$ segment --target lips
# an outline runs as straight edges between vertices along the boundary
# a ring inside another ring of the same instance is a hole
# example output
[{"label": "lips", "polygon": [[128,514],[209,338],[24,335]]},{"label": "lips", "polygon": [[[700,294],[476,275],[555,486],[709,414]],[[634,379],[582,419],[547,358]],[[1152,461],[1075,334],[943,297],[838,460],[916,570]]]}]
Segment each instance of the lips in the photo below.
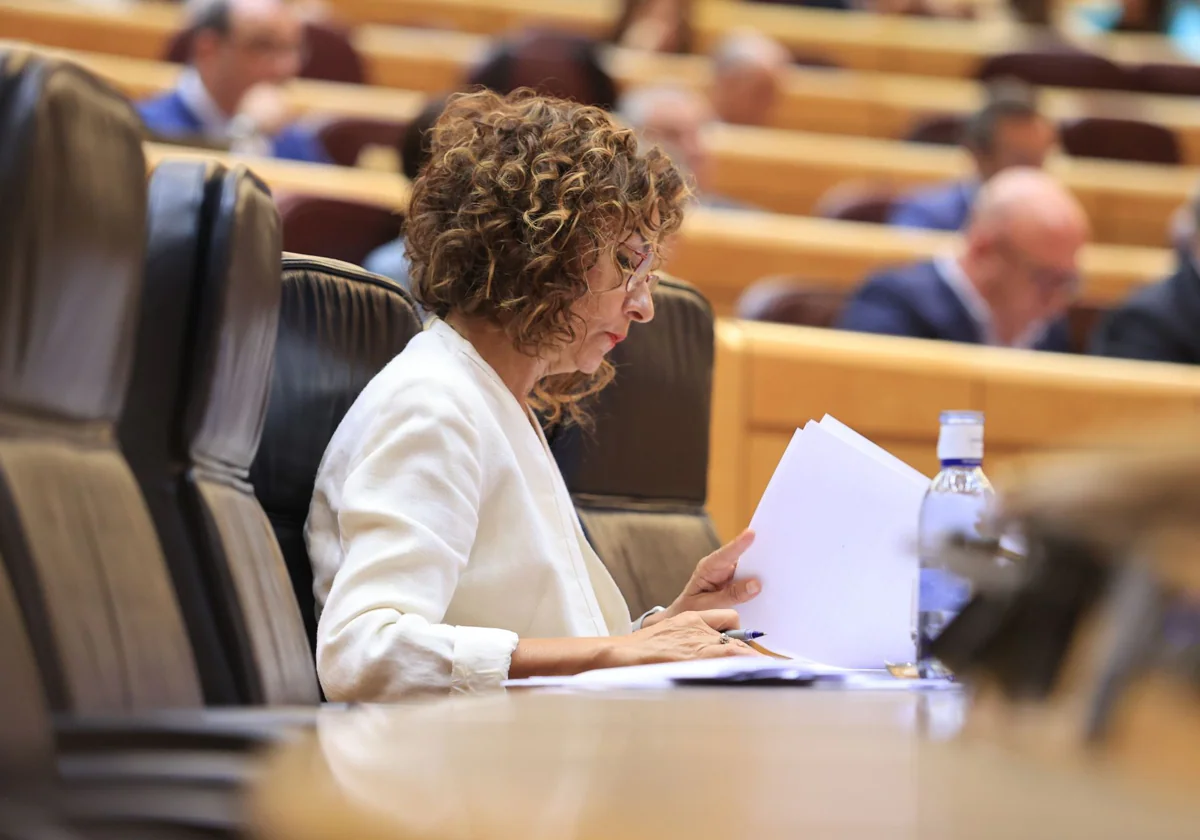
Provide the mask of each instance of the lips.
[{"label": "lips", "polygon": [[626,336],[610,332],[605,333],[611,340],[614,347],[625,339]]}]

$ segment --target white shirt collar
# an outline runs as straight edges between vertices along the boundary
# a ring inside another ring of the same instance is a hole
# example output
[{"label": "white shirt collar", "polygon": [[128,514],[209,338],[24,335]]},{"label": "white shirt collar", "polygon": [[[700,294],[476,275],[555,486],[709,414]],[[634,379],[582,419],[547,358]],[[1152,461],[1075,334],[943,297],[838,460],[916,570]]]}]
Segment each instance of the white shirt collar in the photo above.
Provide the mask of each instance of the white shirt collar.
[{"label": "white shirt collar", "polygon": [[177,86],[177,91],[184,104],[199,120],[204,134],[215,139],[228,140],[231,118],[222,111],[212,98],[194,67],[187,67],[180,75]]},{"label": "white shirt collar", "polygon": [[1012,345],[1004,345],[995,335],[990,307],[963,270],[957,256],[944,254],[934,258],[935,269],[944,281],[955,294],[978,327],[984,343],[991,346],[1010,346],[1018,348],[1032,348],[1043,336],[1047,328],[1045,323],[1033,323]]}]

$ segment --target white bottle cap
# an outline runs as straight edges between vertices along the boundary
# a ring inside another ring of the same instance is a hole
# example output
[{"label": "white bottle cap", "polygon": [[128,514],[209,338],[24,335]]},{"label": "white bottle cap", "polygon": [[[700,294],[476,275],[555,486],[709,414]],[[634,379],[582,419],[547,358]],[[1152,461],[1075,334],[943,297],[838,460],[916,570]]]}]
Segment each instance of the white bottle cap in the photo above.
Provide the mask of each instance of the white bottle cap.
[{"label": "white bottle cap", "polygon": [[984,431],[982,414],[978,412],[955,411],[943,413],[938,441],[937,454],[940,461],[982,464],[984,447],[983,443]]}]

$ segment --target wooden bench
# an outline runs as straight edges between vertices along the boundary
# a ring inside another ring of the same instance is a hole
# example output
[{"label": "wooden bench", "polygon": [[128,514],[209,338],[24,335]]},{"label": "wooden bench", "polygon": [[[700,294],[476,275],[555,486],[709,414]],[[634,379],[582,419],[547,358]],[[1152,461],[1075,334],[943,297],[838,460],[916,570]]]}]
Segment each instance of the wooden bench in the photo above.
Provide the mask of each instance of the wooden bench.
[{"label": "wooden bench", "polygon": [[718,322],[710,454],[709,507],[721,535],[729,538],[748,523],[763,490],[795,429],[829,413],[927,474],[935,473],[939,411],[947,409],[971,409],[985,411],[985,466],[994,479],[1004,477],[1005,468],[1040,453],[1091,447],[1092,434],[1104,428],[1133,426],[1176,415],[1195,416],[1200,412],[1200,372],[1191,367],[967,346],[729,320]]},{"label": "wooden bench", "polygon": [[[714,190],[770,211],[793,214],[812,214],[821,195],[838,183],[861,178],[897,190],[959,177],[970,171],[966,156],[959,150],[865,138],[717,125],[709,135],[714,159]],[[1171,214],[1187,200],[1200,172],[1175,168],[1058,157],[1050,167],[1081,200],[1093,224],[1094,241],[1155,247],[1167,245]],[[393,120],[407,121],[420,109],[425,96],[416,92],[300,80],[288,88],[292,103],[301,113],[375,117],[383,113]],[[171,88],[180,72],[178,65],[73,51],[56,51],[65,58],[81,63],[136,99]]]},{"label": "wooden bench", "polygon": [[[891,138],[903,137],[917,118],[937,113],[966,114],[980,106],[983,88],[973,81],[883,73],[792,68],[786,78],[784,95],[771,124],[779,128]],[[136,3],[114,7],[81,7],[30,0],[0,0],[0,36],[57,47],[157,60],[163,56],[167,41],[180,25],[179,7]],[[490,41],[482,36],[464,33],[365,26],[358,28],[354,39],[366,62],[372,84],[438,93],[459,87],[467,68],[482,55]],[[1188,98],[1047,88],[1043,92],[1044,109],[1053,120],[1066,120],[1085,115],[1133,117],[1167,126],[1178,135],[1187,161],[1200,165],[1200,114]],[[699,88],[707,84],[711,73],[708,60],[701,56],[656,55],[613,49],[608,54],[609,69],[622,87],[669,79]]]}]

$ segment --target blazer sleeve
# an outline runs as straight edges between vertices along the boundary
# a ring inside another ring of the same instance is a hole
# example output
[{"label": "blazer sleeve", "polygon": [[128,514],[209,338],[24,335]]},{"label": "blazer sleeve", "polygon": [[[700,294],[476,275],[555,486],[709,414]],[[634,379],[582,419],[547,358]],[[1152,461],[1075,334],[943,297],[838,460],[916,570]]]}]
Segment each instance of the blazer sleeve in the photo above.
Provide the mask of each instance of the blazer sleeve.
[{"label": "blazer sleeve", "polygon": [[1111,313],[1104,319],[1093,333],[1090,350],[1093,355],[1140,360],[1185,363],[1192,363],[1196,361],[1186,346],[1179,341],[1171,328],[1152,312],[1140,307],[1126,306]]},{"label": "blazer sleeve", "polygon": [[317,670],[327,698],[332,701],[389,701],[417,691],[470,692],[497,689],[507,677],[518,636],[506,630],[440,624],[468,562],[477,531],[484,491],[484,454],[479,433],[469,419],[469,408],[433,389],[423,394],[398,394],[393,404],[376,418],[345,481],[337,519],[344,558],[320,616],[317,635]]},{"label": "blazer sleeve", "polygon": [[927,337],[913,315],[911,307],[885,275],[869,279],[850,299],[843,310],[838,323],[838,328],[860,332],[911,337]]}]

